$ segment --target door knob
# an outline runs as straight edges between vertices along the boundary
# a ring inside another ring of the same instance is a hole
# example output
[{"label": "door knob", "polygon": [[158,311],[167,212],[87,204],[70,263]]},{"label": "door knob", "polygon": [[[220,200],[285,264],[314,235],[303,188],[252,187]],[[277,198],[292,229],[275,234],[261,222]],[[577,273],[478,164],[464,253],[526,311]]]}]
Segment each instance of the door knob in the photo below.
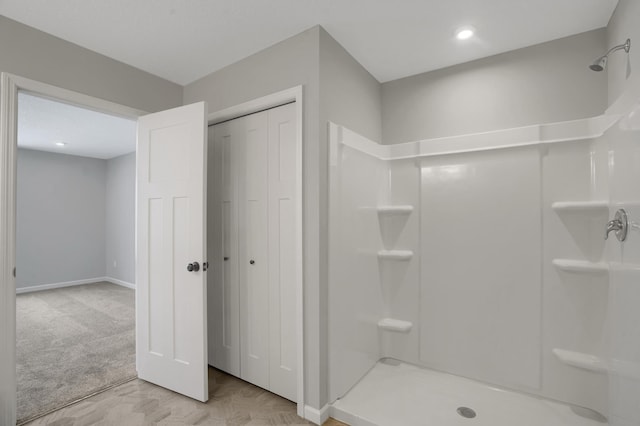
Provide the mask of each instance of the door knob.
[{"label": "door knob", "polygon": [[627,212],[623,209],[619,209],[615,214],[614,218],[607,223],[605,233],[605,240],[607,239],[610,232],[615,231],[616,238],[620,241],[625,241],[627,236],[628,226]]},{"label": "door knob", "polygon": [[200,267],[199,263],[197,262],[192,262],[194,263],[189,263],[187,266],[187,270],[190,272],[195,272],[199,271]]},{"label": "door knob", "polygon": [[250,262],[248,262],[252,265],[256,263],[255,262],[254,260],[250,260]]}]

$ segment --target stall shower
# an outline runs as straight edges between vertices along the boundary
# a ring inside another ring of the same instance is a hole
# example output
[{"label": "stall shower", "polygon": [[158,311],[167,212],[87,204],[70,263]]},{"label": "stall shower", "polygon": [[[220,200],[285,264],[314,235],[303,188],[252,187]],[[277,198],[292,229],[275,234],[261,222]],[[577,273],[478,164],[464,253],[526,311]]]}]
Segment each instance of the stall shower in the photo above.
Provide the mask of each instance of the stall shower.
[{"label": "stall shower", "polygon": [[[529,425],[533,426],[636,425],[640,423],[634,400],[640,393],[640,332],[632,324],[640,319],[631,302],[640,296],[640,195],[632,182],[640,182],[640,139],[640,103],[619,101],[600,117],[394,145],[379,145],[343,127],[330,125],[330,190],[329,395],[332,416],[353,425]],[[625,241],[604,237],[607,224],[619,227],[613,214],[622,207],[628,215],[629,232]]]}]

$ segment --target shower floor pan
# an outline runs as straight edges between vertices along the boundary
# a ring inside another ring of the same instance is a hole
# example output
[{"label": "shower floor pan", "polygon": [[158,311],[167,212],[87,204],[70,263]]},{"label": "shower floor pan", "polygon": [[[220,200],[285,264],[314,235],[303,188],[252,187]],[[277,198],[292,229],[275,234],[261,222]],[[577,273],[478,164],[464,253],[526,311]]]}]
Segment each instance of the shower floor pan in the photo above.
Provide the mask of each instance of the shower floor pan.
[{"label": "shower floor pan", "polygon": [[365,377],[342,398],[331,405],[330,416],[354,426],[549,426],[608,426],[606,419],[596,412],[522,394],[499,389],[471,380],[390,360],[384,360],[377,363]]}]

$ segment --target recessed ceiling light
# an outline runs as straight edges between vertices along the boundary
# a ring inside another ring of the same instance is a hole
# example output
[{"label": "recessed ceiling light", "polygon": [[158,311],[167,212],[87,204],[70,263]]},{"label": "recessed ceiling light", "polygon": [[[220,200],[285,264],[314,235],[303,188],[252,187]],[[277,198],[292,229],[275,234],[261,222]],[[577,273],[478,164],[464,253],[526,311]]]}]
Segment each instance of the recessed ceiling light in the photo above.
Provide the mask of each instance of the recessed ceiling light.
[{"label": "recessed ceiling light", "polygon": [[67,144],[64,142],[55,142],[55,145],[59,147],[63,147]]},{"label": "recessed ceiling light", "polygon": [[470,38],[474,35],[474,29],[471,27],[465,27],[458,29],[456,32],[456,38],[459,40],[466,40]]}]

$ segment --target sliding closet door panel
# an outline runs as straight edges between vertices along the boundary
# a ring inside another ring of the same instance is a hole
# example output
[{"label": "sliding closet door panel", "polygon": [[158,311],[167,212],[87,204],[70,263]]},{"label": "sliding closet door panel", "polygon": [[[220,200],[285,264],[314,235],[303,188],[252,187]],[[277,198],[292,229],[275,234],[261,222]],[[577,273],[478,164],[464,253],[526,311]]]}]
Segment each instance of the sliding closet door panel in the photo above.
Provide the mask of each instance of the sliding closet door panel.
[{"label": "sliding closet door panel", "polygon": [[269,326],[268,322],[269,312],[269,290],[267,278],[269,271],[269,256],[267,242],[268,217],[267,211],[268,178],[266,157],[268,159],[268,112],[261,112],[237,121],[244,125],[244,147],[243,157],[245,166],[240,175],[240,197],[241,203],[240,224],[244,224],[245,228],[240,227],[240,266],[241,300],[240,306],[241,322],[241,378],[264,388],[269,388]]},{"label": "sliding closet door panel", "polygon": [[210,222],[208,239],[210,256],[209,287],[209,327],[212,337],[209,349],[209,364],[236,376],[240,376],[240,341],[238,227],[238,184],[237,171],[240,149],[243,142],[239,123],[232,121],[211,127],[209,133],[209,140],[212,147],[209,162],[210,166],[209,199]]},{"label": "sliding closet door panel", "polygon": [[268,180],[269,186],[268,205],[269,223],[268,227],[269,237],[269,321],[270,353],[269,358],[270,390],[290,400],[296,400],[296,355],[295,340],[296,336],[295,305],[295,199],[296,129],[294,104],[289,104],[269,111],[268,164]]}]

